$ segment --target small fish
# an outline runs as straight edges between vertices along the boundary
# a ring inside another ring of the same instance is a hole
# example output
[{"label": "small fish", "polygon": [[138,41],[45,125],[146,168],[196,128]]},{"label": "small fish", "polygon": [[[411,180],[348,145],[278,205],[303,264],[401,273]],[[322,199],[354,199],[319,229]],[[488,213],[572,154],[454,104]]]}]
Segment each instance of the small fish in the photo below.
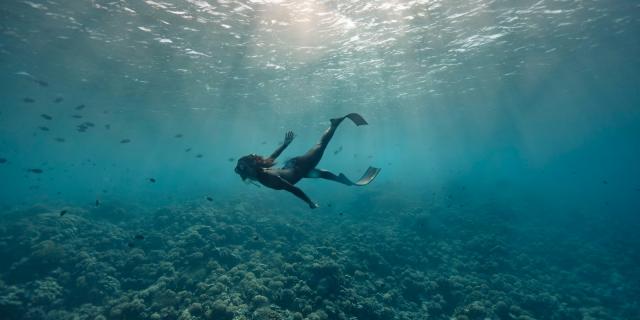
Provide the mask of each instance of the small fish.
[{"label": "small fish", "polygon": [[75,106],[75,110],[81,110],[85,108],[86,106],[84,104],[80,104],[82,105],[78,105],[76,108]]},{"label": "small fish", "polygon": [[607,183],[608,185],[608,181],[607,180],[603,180],[602,183],[606,185]]},{"label": "small fish", "polygon": [[46,114],[41,114],[41,117],[47,120],[51,120],[53,119],[50,115]]},{"label": "small fish", "polygon": [[140,234],[136,234],[134,238],[136,240],[144,240],[144,236]]},{"label": "small fish", "polygon": [[234,162],[235,160],[235,158],[231,157],[232,158],[228,158],[229,163],[230,162]]},{"label": "small fish", "polygon": [[340,212],[339,215],[342,216],[343,216],[343,212]]},{"label": "small fish", "polygon": [[193,149],[192,148],[189,148],[185,149],[185,152],[189,152]]},{"label": "small fish", "polygon": [[34,103],[35,101],[34,99],[29,97],[26,97],[21,100],[25,103]]},{"label": "small fish", "polygon": [[197,153],[196,158],[201,158],[204,156],[202,154],[198,154]]},{"label": "small fish", "polygon": [[110,130],[111,127],[110,124],[105,124],[104,126],[106,130]]},{"label": "small fish", "polygon": [[213,198],[209,196],[207,196],[206,199],[207,200],[211,202],[213,201]]},{"label": "small fish", "polygon": [[131,142],[131,140],[129,139],[124,139],[119,142],[122,144],[126,144]]},{"label": "small fish", "polygon": [[39,174],[43,173],[43,170],[42,169],[34,168],[32,169],[28,169],[27,171],[32,173]]},{"label": "small fish", "polygon": [[156,179],[154,178],[148,178],[148,179],[151,183],[155,183],[156,181]]},{"label": "small fish", "polygon": [[48,127],[44,126],[39,126],[41,127],[37,127],[42,131],[49,131],[50,129]]},{"label": "small fish", "polygon": [[257,241],[258,239],[259,241],[259,237],[257,235],[253,237],[253,240]]},{"label": "small fish", "polygon": [[35,83],[43,87],[47,87],[48,86],[48,82],[41,80],[40,80],[36,78],[32,75],[27,72],[23,71],[21,71],[16,73],[16,75],[19,75],[24,76],[28,78]]},{"label": "small fish", "polygon": [[90,122],[85,122],[82,124],[88,127],[94,127],[95,125],[94,123]]},{"label": "small fish", "polygon": [[177,138],[181,138],[184,136],[181,134],[177,134],[173,137]]},{"label": "small fish", "polygon": [[0,158],[0,164],[3,164],[7,162],[7,159],[5,158]]},{"label": "small fish", "polygon": [[55,103],[59,103],[63,101],[65,99],[62,97],[58,97],[54,99],[53,102]]},{"label": "small fish", "polygon": [[343,149],[343,147],[341,146],[336,150],[334,151],[334,155],[336,155],[342,151]]},{"label": "small fish", "polygon": [[128,242],[127,246],[128,244],[128,248],[129,246],[131,248],[135,246],[135,244],[131,242]]},{"label": "small fish", "polygon": [[100,200],[96,199],[95,201],[95,205],[96,207],[100,206]]},{"label": "small fish", "polygon": [[64,216],[67,212],[67,210],[61,210],[59,214],[60,217]]},{"label": "small fish", "polygon": [[26,77],[32,79],[34,79],[34,76],[25,71],[18,71],[20,72],[16,72],[15,75],[25,76]]},{"label": "small fish", "polygon": [[328,203],[327,205],[328,207],[332,207],[332,203]]},{"label": "small fish", "polygon": [[82,115],[73,115],[70,117],[77,119],[81,119],[82,117]]},{"label": "small fish", "polygon": [[264,141],[260,144],[264,145],[267,144],[267,143],[268,142]]},{"label": "small fish", "polygon": [[63,138],[57,137],[59,138],[55,138],[54,140],[61,143],[65,142],[66,140]]}]

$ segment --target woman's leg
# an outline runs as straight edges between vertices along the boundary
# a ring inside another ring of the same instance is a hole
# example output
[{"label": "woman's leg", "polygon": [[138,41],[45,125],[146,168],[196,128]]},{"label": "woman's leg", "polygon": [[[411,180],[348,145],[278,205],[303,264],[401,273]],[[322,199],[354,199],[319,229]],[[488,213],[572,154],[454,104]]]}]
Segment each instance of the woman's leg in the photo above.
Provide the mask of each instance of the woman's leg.
[{"label": "woman's leg", "polygon": [[304,177],[315,168],[321,159],[327,146],[334,134],[338,126],[345,118],[350,118],[357,126],[368,124],[358,113],[352,113],[339,118],[330,119],[331,125],[323,134],[319,142],[303,155],[295,158],[295,171],[296,181]]},{"label": "woman's leg", "polygon": [[359,180],[354,183],[343,174],[336,175],[332,172],[320,169],[314,168],[304,177],[309,178],[319,178],[333,181],[341,183],[346,185],[353,186],[363,186],[369,184],[378,175],[381,170],[381,168],[369,167]]},{"label": "woman's leg", "polygon": [[323,155],[339,124],[343,121],[345,117],[331,119],[331,124],[329,128],[324,132],[319,142],[311,148],[308,152],[301,156],[297,157],[296,162],[296,167],[304,176],[310,171],[317,166]]},{"label": "woman's leg", "polygon": [[352,182],[347,178],[343,174],[337,175],[329,171],[320,169],[314,168],[304,177],[309,178],[319,178],[333,181],[341,183],[347,185],[354,185],[354,183]]}]

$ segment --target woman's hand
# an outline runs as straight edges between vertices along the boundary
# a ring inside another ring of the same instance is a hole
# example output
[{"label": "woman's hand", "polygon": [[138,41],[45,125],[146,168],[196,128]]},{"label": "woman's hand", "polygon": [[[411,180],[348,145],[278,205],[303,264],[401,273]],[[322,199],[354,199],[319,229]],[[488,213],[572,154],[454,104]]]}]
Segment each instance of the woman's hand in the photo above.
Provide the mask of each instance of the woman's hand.
[{"label": "woman's hand", "polygon": [[288,131],[285,135],[284,144],[288,144],[287,145],[291,143],[295,137],[295,135],[292,131]]}]

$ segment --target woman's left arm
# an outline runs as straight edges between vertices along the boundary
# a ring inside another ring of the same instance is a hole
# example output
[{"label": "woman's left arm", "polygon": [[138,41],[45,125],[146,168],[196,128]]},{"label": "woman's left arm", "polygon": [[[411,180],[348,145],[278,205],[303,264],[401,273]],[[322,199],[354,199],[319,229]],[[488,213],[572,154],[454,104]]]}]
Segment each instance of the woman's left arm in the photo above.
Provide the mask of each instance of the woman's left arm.
[{"label": "woman's left arm", "polygon": [[285,138],[283,144],[276,149],[270,156],[269,159],[275,160],[286,148],[293,140],[295,138],[295,134],[291,131],[289,131],[285,134]]}]

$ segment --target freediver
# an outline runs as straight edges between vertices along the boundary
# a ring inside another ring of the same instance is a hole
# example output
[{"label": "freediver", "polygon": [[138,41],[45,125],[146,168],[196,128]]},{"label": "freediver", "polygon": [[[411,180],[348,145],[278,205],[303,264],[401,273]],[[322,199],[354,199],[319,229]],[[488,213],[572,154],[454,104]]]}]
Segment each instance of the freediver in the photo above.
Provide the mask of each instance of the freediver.
[{"label": "freediver", "polygon": [[351,113],[343,117],[330,119],[331,125],[324,133],[318,143],[305,154],[287,160],[282,168],[273,168],[276,159],[293,140],[295,136],[291,130],[286,133],[284,142],[267,158],[255,154],[251,154],[238,159],[235,171],[244,180],[257,181],[267,187],[277,190],[287,190],[308,204],[311,209],[319,207],[302,190],[294,185],[303,178],[320,178],[335,181],[350,186],[363,186],[369,184],[380,172],[381,168],[369,167],[358,181],[352,182],[343,174],[336,175],[332,172],[315,168],[321,159],[326,148],[340,123],[347,117],[357,126],[368,124],[362,116],[356,113]]}]

